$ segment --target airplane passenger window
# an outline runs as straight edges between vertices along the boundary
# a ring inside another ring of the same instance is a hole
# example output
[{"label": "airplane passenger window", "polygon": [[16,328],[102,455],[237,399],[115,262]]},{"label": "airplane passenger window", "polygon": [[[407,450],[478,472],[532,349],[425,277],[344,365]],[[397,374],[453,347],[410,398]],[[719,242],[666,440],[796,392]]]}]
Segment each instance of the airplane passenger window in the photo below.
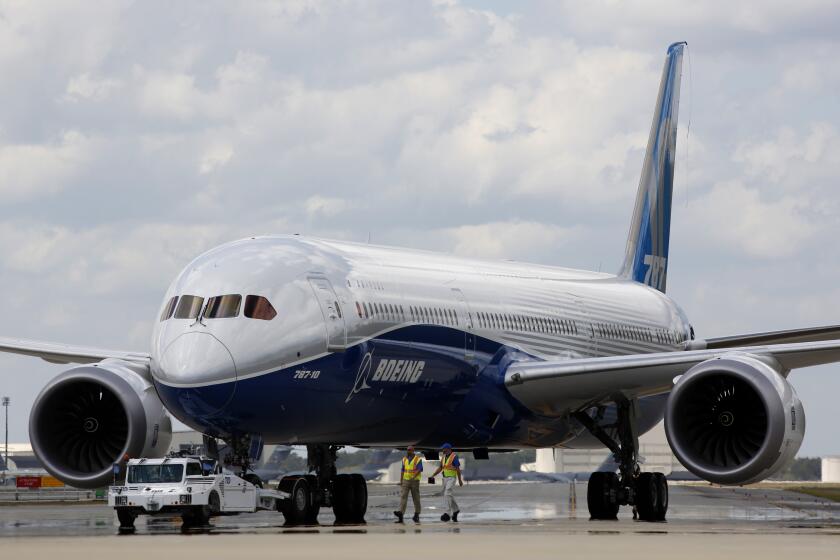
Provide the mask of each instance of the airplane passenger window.
[{"label": "airplane passenger window", "polygon": [[160,321],[168,320],[167,319],[171,318],[175,310],[176,305],[178,298],[176,295],[169,300],[167,304],[164,308],[161,315]]},{"label": "airplane passenger window", "polygon": [[246,296],[244,311],[244,315],[249,318],[265,320],[271,320],[278,314],[267,298],[261,296],[251,295]]},{"label": "airplane passenger window", "polygon": [[177,319],[195,319],[200,311],[202,307],[204,300],[202,297],[191,295],[185,295],[181,297],[176,309],[174,316]]},{"label": "airplane passenger window", "polygon": [[355,303],[357,311],[359,318],[363,318],[363,314],[362,309],[358,301],[355,301]]},{"label": "airplane passenger window", "polygon": [[236,317],[239,313],[241,302],[241,295],[235,294],[216,296],[209,298],[206,308],[202,317],[209,319],[224,318],[229,318]]}]

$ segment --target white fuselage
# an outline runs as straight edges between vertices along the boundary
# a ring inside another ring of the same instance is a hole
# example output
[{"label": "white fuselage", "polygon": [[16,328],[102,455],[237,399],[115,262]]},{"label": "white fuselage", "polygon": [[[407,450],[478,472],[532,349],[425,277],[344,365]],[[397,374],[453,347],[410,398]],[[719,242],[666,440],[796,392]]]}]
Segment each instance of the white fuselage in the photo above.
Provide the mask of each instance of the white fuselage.
[{"label": "white fuselage", "polygon": [[[172,298],[191,294],[206,299],[228,294],[265,296],[277,312],[272,320],[250,319],[240,314],[229,318],[170,318],[156,323],[152,347],[152,372],[158,385],[173,389],[192,389],[208,396],[201,412],[205,416],[235,400],[237,383],[283,372],[317,387],[323,368],[318,369],[319,360],[334,354],[348,355],[358,345],[384,338],[403,338],[414,350],[434,348],[441,333],[447,333],[446,354],[478,369],[487,364],[486,356],[501,348],[518,351],[538,360],[618,355],[682,350],[690,339],[690,326],[678,306],[664,294],[641,284],[606,274],[511,262],[493,262],[434,253],[289,236],[250,238],[221,246],[198,257],[175,280],[166,294],[164,305]],[[387,371],[390,382],[423,382],[423,360],[407,355],[394,360],[397,371]],[[370,384],[361,364],[354,372],[347,400]],[[174,413],[189,424],[189,407],[175,407]],[[370,375],[382,377],[388,365],[379,364]]]}]

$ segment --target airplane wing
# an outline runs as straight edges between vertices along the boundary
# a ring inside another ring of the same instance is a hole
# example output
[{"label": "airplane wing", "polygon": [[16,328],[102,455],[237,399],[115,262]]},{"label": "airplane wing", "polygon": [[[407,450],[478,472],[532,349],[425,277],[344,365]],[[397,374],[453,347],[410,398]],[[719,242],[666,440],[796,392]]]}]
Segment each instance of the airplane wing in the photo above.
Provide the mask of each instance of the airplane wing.
[{"label": "airplane wing", "polygon": [[729,347],[661,353],[550,361],[518,362],[508,367],[505,376],[505,384],[513,396],[533,411],[550,416],[560,415],[572,410],[579,410],[597,402],[603,402],[618,394],[631,398],[659,394],[672,390],[676,378],[698,363],[711,359],[737,354],[775,359],[785,371],[840,361],[840,340],[756,346]]},{"label": "airplane wing", "polygon": [[76,363],[94,363],[109,358],[121,359],[132,362],[148,365],[151,359],[149,354],[137,352],[118,351],[84,347],[38,341],[0,337],[0,352],[20,354],[38,357],[48,362],[61,364]]},{"label": "airplane wing", "polygon": [[840,340],[840,325],[828,326],[749,334],[706,339],[705,347],[711,349],[729,348],[759,345],[796,343],[801,342],[812,342],[834,340]]}]

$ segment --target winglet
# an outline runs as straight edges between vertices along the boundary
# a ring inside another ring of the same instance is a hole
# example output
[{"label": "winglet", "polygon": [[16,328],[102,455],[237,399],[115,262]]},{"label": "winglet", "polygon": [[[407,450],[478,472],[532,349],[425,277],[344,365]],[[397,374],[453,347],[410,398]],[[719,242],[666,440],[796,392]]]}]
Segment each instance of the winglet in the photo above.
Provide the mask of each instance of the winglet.
[{"label": "winglet", "polygon": [[648,285],[663,292],[666,288],[673,182],[682,62],[686,42],[676,42],[668,47],[652,124],[626,247],[625,260],[620,270],[619,275]]}]

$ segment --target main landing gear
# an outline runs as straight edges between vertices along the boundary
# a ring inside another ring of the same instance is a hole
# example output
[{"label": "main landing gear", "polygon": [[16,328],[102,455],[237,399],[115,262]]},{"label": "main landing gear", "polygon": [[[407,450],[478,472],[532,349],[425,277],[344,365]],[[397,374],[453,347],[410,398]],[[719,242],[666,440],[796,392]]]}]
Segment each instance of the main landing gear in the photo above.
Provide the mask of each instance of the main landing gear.
[{"label": "main landing gear", "polygon": [[[598,422],[604,410],[600,410],[594,419],[585,412],[579,412],[573,415],[580,423],[612,452],[619,467],[619,474],[612,472],[595,472],[590,476],[587,494],[587,498],[590,515],[592,520],[605,520],[616,519],[621,505],[632,505],[640,520],[645,521],[665,521],[668,505],[668,489],[666,477],[660,473],[640,472],[638,460],[638,436],[636,428],[636,402],[623,399],[617,402],[618,416],[616,423],[610,426],[603,426]],[[605,428],[614,428],[617,435],[617,440],[609,434]]]},{"label": "main landing gear", "polygon": [[332,507],[337,524],[354,524],[363,523],[367,507],[367,488],[365,478],[359,474],[337,474],[335,463],[339,446],[319,445],[307,445],[307,460],[310,474],[298,476],[287,476],[282,478],[277,489],[289,493],[291,497],[279,506],[288,526],[315,524],[321,507]]}]

